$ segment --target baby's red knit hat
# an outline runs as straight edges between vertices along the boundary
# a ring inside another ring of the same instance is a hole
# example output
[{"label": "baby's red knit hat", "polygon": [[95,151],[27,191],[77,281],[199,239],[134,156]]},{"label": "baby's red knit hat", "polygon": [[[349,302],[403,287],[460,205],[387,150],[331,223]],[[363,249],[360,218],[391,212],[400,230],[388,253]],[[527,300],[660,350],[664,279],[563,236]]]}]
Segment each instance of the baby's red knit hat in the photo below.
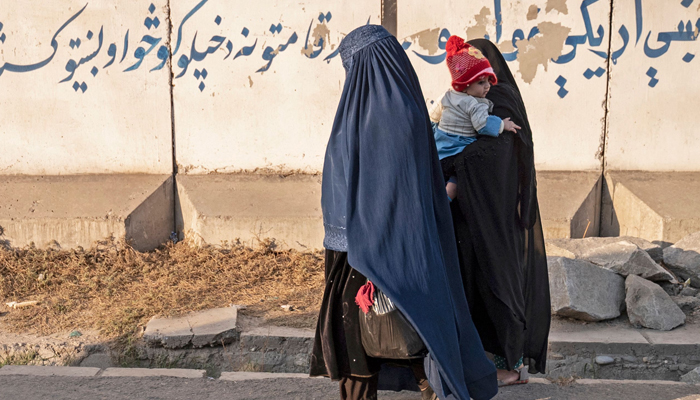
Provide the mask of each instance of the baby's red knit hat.
[{"label": "baby's red knit hat", "polygon": [[447,54],[446,61],[447,65],[452,77],[452,86],[456,91],[463,92],[469,84],[479,80],[486,75],[492,85],[497,85],[497,78],[488,60],[479,49],[467,43],[461,38],[457,36],[450,36],[446,44],[446,50]]}]

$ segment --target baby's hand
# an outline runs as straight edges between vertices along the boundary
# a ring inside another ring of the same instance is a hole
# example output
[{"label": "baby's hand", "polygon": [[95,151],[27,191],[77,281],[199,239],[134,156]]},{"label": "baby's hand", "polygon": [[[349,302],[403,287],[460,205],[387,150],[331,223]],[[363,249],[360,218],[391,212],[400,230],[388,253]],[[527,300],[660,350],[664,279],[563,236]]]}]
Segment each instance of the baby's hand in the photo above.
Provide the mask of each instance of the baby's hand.
[{"label": "baby's hand", "polygon": [[504,119],[503,118],[504,126],[504,130],[516,133],[516,129],[521,129],[521,127],[512,122],[509,117]]},{"label": "baby's hand", "polygon": [[457,186],[456,184],[452,182],[448,182],[446,185],[446,191],[449,198],[453,200],[457,198],[458,193],[457,190]]}]

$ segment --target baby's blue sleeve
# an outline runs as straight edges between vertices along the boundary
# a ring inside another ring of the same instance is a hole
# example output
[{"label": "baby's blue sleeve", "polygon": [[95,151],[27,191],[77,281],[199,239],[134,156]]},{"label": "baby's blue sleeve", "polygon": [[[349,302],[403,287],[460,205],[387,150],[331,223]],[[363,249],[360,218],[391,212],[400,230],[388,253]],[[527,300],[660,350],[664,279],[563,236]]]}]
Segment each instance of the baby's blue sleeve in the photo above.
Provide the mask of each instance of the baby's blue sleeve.
[{"label": "baby's blue sleeve", "polygon": [[503,130],[503,122],[500,118],[495,116],[489,115],[486,120],[486,124],[482,129],[477,132],[480,134],[494,137],[498,137]]}]

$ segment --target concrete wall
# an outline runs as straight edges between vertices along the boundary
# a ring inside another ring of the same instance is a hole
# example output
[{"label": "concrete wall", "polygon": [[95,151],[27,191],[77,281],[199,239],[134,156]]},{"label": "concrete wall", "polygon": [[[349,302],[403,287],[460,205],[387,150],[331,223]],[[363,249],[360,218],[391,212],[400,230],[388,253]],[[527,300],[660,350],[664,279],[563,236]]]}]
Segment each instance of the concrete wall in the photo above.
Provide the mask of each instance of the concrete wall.
[{"label": "concrete wall", "polygon": [[[344,35],[367,22],[380,23],[380,1],[366,0],[349,2],[307,1],[300,3],[284,1],[265,1],[261,2],[210,0],[184,23],[182,45],[173,58],[178,62],[174,69],[175,140],[179,173],[228,172],[261,168],[272,168],[318,172],[322,167],[325,148],[341,93],[345,74],[335,49]],[[174,27],[180,27],[184,18],[201,0],[189,0],[172,3]],[[218,47],[199,62],[193,57],[192,45],[199,52]],[[250,54],[239,53],[243,47],[249,47]],[[177,42],[178,30],[173,30],[173,42]]]},{"label": "concrete wall", "polygon": [[[606,68],[606,60],[591,52],[588,48],[607,54],[608,44],[607,29],[610,3],[600,1],[586,8],[593,27],[604,26],[605,35],[593,45],[577,49],[571,60],[552,61],[570,53],[573,48],[564,44],[568,37],[586,33],[579,2],[569,1],[540,0],[524,2],[495,1],[490,0],[426,2],[419,0],[401,0],[398,11],[398,35],[418,72],[426,98],[435,99],[449,88],[450,76],[444,62],[444,43],[450,34],[472,39],[487,36],[496,43],[502,52],[514,59],[510,65],[527,106],[535,143],[537,167],[541,170],[597,170],[601,168],[600,153],[605,114],[604,103],[606,92],[605,75],[588,80],[581,73],[587,69]],[[566,80],[561,85],[557,80]]]},{"label": "concrete wall", "polygon": [[[608,142],[605,159],[608,170],[685,171],[700,171],[700,115],[697,111],[700,88],[700,81],[696,78],[700,69],[700,44],[697,40],[700,27],[700,3],[688,0],[681,2],[666,2],[638,1],[638,8],[633,1],[616,2],[613,18],[613,51],[626,47],[625,51],[611,66]],[[620,31],[629,33],[629,40],[625,40]]]},{"label": "concrete wall", "polygon": [[[80,1],[1,0],[0,5],[0,150],[0,174],[56,175],[102,173],[170,173],[172,169],[170,87],[168,65],[159,70],[149,71],[158,64],[151,62],[131,71],[123,72],[139,61],[133,56],[145,34],[161,38],[161,46],[167,39],[167,0],[154,0],[154,14],[149,13],[150,1],[102,0],[88,3]],[[148,29],[142,21],[149,16],[158,17],[161,23]],[[128,52],[123,46],[128,31]]]},{"label": "concrete wall", "polygon": [[[316,248],[321,229],[318,202],[301,202],[293,211],[298,219],[270,216],[263,202],[271,197],[234,177],[220,180],[229,184],[207,186],[203,174],[262,170],[319,173],[345,75],[336,48],[346,34],[363,23],[383,23],[397,35],[419,75],[427,102],[449,88],[444,46],[450,33],[471,39],[485,36],[495,42],[508,59],[526,103],[534,137],[543,219],[546,231],[559,236],[597,235],[599,227],[612,235],[621,230],[647,232],[650,240],[676,238],[691,228],[670,232],[671,222],[694,228],[686,214],[649,206],[664,221],[663,230],[639,228],[636,217],[647,213],[643,207],[630,211],[625,195],[648,205],[662,196],[639,189],[646,178],[611,175],[601,182],[603,170],[696,171],[698,179],[683,176],[673,188],[700,180],[700,140],[696,134],[700,116],[694,109],[700,84],[697,75],[700,0],[678,0],[672,3],[649,0],[507,0],[435,1],[401,0],[317,1],[168,0],[22,1],[0,0],[0,173],[7,196],[0,198],[0,242],[22,243],[53,238],[66,243],[85,243],[108,234],[143,239],[141,248],[150,248],[172,236],[170,230],[192,230],[205,237],[208,217],[234,220],[246,206],[244,199],[260,199],[260,208],[234,229],[209,235],[216,240],[263,227],[257,216],[283,221],[265,223],[270,232],[291,232],[303,225],[304,244],[295,232],[282,240]],[[95,235],[80,236],[83,218],[101,219]],[[197,205],[210,204],[209,198],[235,202],[204,213]],[[318,181],[303,182],[308,198],[316,198]],[[57,228],[27,220],[56,221]],[[268,189],[286,195],[281,183]],[[185,209],[198,217],[184,219]],[[170,174],[190,175],[179,181]],[[118,195],[98,196],[116,190]]]}]

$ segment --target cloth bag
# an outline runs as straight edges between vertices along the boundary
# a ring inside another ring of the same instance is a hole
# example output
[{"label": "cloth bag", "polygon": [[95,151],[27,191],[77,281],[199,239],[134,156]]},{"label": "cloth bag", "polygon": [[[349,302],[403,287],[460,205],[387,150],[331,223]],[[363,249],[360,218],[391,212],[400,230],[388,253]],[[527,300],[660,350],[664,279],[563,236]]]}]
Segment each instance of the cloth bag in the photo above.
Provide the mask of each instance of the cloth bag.
[{"label": "cloth bag", "polygon": [[356,299],[357,304],[360,305],[359,315],[361,338],[364,349],[368,356],[377,358],[402,359],[423,358],[427,353],[427,348],[411,324],[396,307],[392,301],[369,281],[358,292]]}]

